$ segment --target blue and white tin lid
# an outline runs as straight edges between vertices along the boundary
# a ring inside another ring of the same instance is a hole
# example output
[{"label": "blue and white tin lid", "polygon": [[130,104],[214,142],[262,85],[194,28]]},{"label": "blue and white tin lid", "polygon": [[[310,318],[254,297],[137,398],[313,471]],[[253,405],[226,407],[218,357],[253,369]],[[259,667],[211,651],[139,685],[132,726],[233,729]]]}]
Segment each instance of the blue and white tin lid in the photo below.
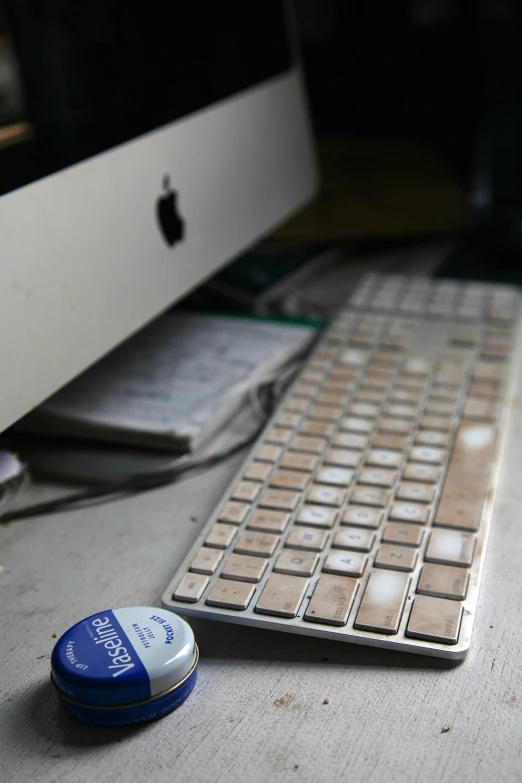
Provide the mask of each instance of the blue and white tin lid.
[{"label": "blue and white tin lid", "polygon": [[56,643],[51,658],[52,677],[59,694],[74,702],[103,708],[123,707],[163,697],[185,681],[192,672],[194,681],[198,653],[192,629],[184,620],[167,610],[143,607],[129,607],[99,612],[85,619],[70,628]]}]

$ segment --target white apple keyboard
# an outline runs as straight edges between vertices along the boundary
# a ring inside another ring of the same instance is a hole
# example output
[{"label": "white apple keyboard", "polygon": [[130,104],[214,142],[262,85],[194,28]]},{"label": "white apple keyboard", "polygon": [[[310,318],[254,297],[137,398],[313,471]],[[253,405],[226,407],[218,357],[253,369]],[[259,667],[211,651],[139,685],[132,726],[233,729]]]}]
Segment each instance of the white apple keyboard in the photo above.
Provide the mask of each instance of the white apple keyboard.
[{"label": "white apple keyboard", "polygon": [[507,390],[512,382],[520,299],[516,288],[479,283],[374,274],[366,276],[331,322],[294,383],[290,387],[163,596],[163,605],[181,614],[454,659],[463,658],[469,648],[509,407]]}]

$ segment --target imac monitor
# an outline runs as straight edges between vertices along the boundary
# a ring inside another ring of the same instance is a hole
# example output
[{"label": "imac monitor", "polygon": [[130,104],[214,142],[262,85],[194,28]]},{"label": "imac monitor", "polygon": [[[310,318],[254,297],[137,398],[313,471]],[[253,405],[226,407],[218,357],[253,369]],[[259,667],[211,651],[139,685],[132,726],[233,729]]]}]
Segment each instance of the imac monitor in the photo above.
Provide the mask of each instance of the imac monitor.
[{"label": "imac monitor", "polygon": [[251,0],[247,3],[155,0],[147,4],[117,0],[95,0],[85,3],[56,0],[0,0],[0,432],[248,247],[311,197],[316,189],[316,172],[290,4],[271,0]]}]

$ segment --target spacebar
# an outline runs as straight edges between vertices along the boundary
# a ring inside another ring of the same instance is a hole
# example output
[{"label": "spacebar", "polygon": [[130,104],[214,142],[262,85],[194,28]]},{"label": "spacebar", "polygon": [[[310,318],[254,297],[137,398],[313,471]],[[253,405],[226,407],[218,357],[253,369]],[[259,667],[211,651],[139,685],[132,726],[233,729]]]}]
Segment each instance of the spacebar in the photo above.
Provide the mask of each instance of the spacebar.
[{"label": "spacebar", "polygon": [[460,425],[457,431],[455,443],[434,524],[441,526],[474,531],[478,530],[486,482],[488,477],[493,447],[495,440],[495,426],[465,419]]}]

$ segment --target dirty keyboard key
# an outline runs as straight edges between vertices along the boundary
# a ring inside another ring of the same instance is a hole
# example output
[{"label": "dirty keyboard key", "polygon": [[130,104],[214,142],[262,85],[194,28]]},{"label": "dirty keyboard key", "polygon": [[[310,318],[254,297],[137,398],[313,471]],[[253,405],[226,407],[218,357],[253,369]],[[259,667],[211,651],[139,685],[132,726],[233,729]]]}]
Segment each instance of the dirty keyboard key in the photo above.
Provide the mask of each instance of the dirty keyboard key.
[{"label": "dirty keyboard key", "polygon": [[217,579],[205,602],[211,606],[216,606],[239,611],[246,610],[250,602],[255,591],[254,586],[248,583],[223,579]]},{"label": "dirty keyboard key", "polygon": [[246,481],[246,480],[239,483],[233,491],[232,494],[232,498],[236,500],[253,502],[259,494],[261,486],[257,481]]},{"label": "dirty keyboard key", "polygon": [[390,635],[397,633],[410,583],[409,575],[401,572],[386,570],[376,570],[371,573],[354,625],[358,629]]},{"label": "dirty keyboard key", "polygon": [[271,478],[270,482],[270,486],[280,488],[303,491],[307,485],[309,480],[309,476],[306,472],[283,469],[277,469]]},{"label": "dirty keyboard key", "polygon": [[250,504],[241,502],[232,501],[228,502],[219,516],[220,521],[238,525],[242,523],[251,507]]},{"label": "dirty keyboard key", "polygon": [[231,554],[228,558],[221,572],[221,578],[256,583],[260,581],[268,565],[268,560],[258,557],[236,554]]},{"label": "dirty keyboard key", "polygon": [[356,485],[351,496],[351,501],[356,504],[375,506],[383,508],[387,506],[390,498],[390,494],[389,490],[371,486]]},{"label": "dirty keyboard key", "polygon": [[252,481],[264,482],[268,477],[272,469],[272,464],[260,461],[254,461],[247,467],[245,474],[245,478]]},{"label": "dirty keyboard key", "polygon": [[386,525],[382,541],[389,544],[401,544],[407,546],[420,547],[424,536],[424,528],[419,525],[413,524],[395,522],[391,522]]},{"label": "dirty keyboard key", "polygon": [[426,562],[429,562],[468,567],[472,564],[475,545],[475,538],[470,533],[447,529],[434,529],[431,535],[425,558]]},{"label": "dirty keyboard key", "polygon": [[412,637],[445,644],[457,644],[463,610],[462,603],[445,599],[420,595],[415,598],[408,623],[406,635]]},{"label": "dirty keyboard key", "polygon": [[374,563],[375,567],[407,572],[413,571],[416,565],[418,554],[417,550],[411,547],[389,544],[382,544],[377,553]]},{"label": "dirty keyboard key", "polygon": [[373,528],[374,529],[378,528],[383,517],[383,512],[378,509],[361,506],[348,505],[341,523],[343,525],[351,525],[361,527]]},{"label": "dirty keyboard key", "polygon": [[426,523],[428,521],[429,513],[429,508],[423,505],[411,502],[407,502],[403,503],[395,503],[392,507],[389,515],[391,519],[422,524]]},{"label": "dirty keyboard key", "polygon": [[403,481],[399,487],[397,494],[397,498],[404,500],[411,500],[424,503],[431,503],[435,496],[435,487],[428,484],[424,484],[408,481]]},{"label": "dirty keyboard key", "polygon": [[435,525],[475,531],[478,529],[484,494],[495,437],[495,428],[488,424],[469,421],[465,421],[459,426],[435,520]]},{"label": "dirty keyboard key", "polygon": [[422,594],[442,598],[457,600],[464,600],[466,596],[469,582],[469,572],[465,569],[457,567],[434,564],[425,564],[422,569],[421,575],[417,587],[416,592]]},{"label": "dirty keyboard key", "polygon": [[322,484],[313,484],[308,493],[307,498],[307,502],[322,504],[330,506],[339,507],[342,505],[346,496],[346,491],[343,489]]},{"label": "dirty keyboard key", "polygon": [[290,618],[296,617],[308,587],[309,580],[302,577],[285,575],[285,574],[274,573],[270,576],[256,605],[255,611],[260,613]]},{"label": "dirty keyboard key", "polygon": [[205,545],[209,547],[221,549],[227,549],[230,545],[237,531],[237,527],[235,525],[229,524],[216,523],[211,529],[205,541]]},{"label": "dirty keyboard key", "polygon": [[282,468],[294,470],[299,470],[310,473],[316,469],[318,462],[318,457],[315,455],[296,452],[289,450],[282,459],[280,466]]},{"label": "dirty keyboard key", "polygon": [[359,465],[361,458],[360,452],[353,450],[333,448],[329,450],[324,457],[324,461],[325,465],[332,465],[342,467],[356,468]]},{"label": "dirty keyboard key", "polygon": [[332,546],[335,548],[366,552],[371,550],[375,540],[375,534],[373,531],[355,527],[342,527],[336,534]]},{"label": "dirty keyboard key", "polygon": [[320,559],[317,554],[309,551],[299,551],[288,549],[282,549],[273,569],[275,573],[304,576],[312,576]]},{"label": "dirty keyboard key", "polygon": [[348,469],[336,467],[329,467],[325,466],[318,471],[316,478],[318,483],[344,487],[348,487],[352,481],[354,476],[354,471]]},{"label": "dirty keyboard key", "polygon": [[285,512],[266,509],[257,509],[252,515],[247,526],[248,529],[279,534],[285,532],[291,518],[290,514]]},{"label": "dirty keyboard key", "polygon": [[304,616],[304,620],[338,626],[345,626],[353,603],[358,587],[357,581],[352,578],[325,574],[319,579]]},{"label": "dirty keyboard key", "polygon": [[274,552],[279,540],[278,536],[273,534],[261,532],[257,532],[246,530],[240,536],[234,548],[235,553],[264,557],[270,557]]},{"label": "dirty keyboard key", "polygon": [[364,468],[360,473],[358,477],[359,484],[365,484],[377,486],[390,487],[394,485],[398,475],[396,471],[386,469],[370,468]]},{"label": "dirty keyboard key", "polygon": [[413,461],[422,462],[430,464],[439,465],[443,462],[446,456],[446,450],[440,448],[424,446],[413,446],[410,451],[410,459]]},{"label": "dirty keyboard key", "polygon": [[296,525],[310,525],[329,529],[333,527],[337,517],[337,510],[323,506],[304,504],[301,508],[297,516],[296,521]]},{"label": "dirty keyboard key", "polygon": [[189,603],[196,603],[200,599],[209,583],[209,578],[206,576],[193,573],[186,573],[172,597],[177,600]]},{"label": "dirty keyboard key", "polygon": [[440,477],[441,471],[437,468],[430,465],[410,462],[406,465],[404,473],[404,478],[409,480],[430,483],[437,483]]},{"label": "dirty keyboard key", "polygon": [[323,572],[353,577],[361,577],[364,573],[368,560],[368,555],[359,552],[338,550],[336,551],[331,551],[327,558],[323,567]]},{"label": "dirty keyboard key", "polygon": [[206,547],[201,548],[192,562],[190,567],[190,571],[196,573],[207,575],[211,575],[215,573],[221,562],[224,556],[223,552],[219,550]]},{"label": "dirty keyboard key", "polygon": [[328,532],[322,529],[317,529],[310,527],[304,527],[295,526],[285,542],[285,547],[293,549],[320,552],[324,550],[328,537]]},{"label": "dirty keyboard key", "polygon": [[272,508],[285,511],[293,511],[297,506],[300,499],[300,494],[297,492],[280,489],[267,489],[261,496],[259,500],[259,507]]}]

